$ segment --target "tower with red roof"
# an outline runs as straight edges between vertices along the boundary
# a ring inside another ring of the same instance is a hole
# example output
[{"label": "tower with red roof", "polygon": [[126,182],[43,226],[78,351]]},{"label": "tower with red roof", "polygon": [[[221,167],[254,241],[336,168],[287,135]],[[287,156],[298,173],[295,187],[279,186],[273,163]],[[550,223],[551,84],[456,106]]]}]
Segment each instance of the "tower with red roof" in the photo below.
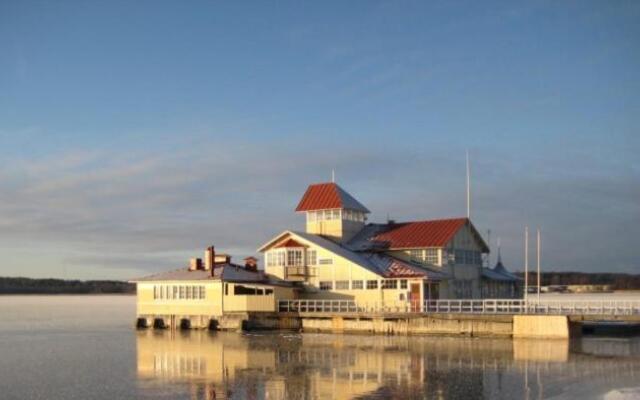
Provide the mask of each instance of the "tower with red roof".
[{"label": "tower with red roof", "polygon": [[364,227],[369,210],[335,182],[311,184],[304,194],[295,211],[306,214],[306,233],[321,235],[340,243],[344,243],[348,241]]}]

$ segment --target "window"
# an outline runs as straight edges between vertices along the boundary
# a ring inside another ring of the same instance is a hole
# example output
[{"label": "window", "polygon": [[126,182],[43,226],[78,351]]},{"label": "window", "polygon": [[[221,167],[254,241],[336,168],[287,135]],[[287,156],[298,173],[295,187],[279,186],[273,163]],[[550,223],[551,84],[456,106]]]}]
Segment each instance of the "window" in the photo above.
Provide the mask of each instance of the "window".
[{"label": "window", "polygon": [[465,258],[466,264],[471,265],[473,265],[475,262],[475,251],[469,250],[468,249],[465,253]]},{"label": "window", "polygon": [[302,266],[303,264],[303,250],[301,249],[287,249],[287,265],[290,266]]},{"label": "window", "polygon": [[324,210],[323,215],[323,219],[326,220],[331,220],[333,219],[333,215],[332,210]]},{"label": "window", "polygon": [[336,290],[348,290],[349,288],[349,281],[345,280],[341,280],[343,281],[336,281],[335,284]]},{"label": "window", "polygon": [[425,262],[428,264],[434,265],[438,264],[438,249],[437,249],[430,248],[425,250],[426,254],[425,258]]},{"label": "window", "polygon": [[442,253],[442,265],[451,265],[455,263],[455,258],[453,250],[444,250],[443,248]]},{"label": "window", "polygon": [[420,250],[410,250],[409,253],[410,260],[413,261],[421,263],[425,260],[424,259],[423,250],[419,249]]},{"label": "window", "polygon": [[404,280],[400,280],[400,288],[402,289],[406,289],[408,288],[407,281],[405,278]]},{"label": "window", "polygon": [[352,220],[352,216],[353,212],[351,210],[345,209],[342,213],[342,218],[345,220]]},{"label": "window", "polygon": [[158,291],[156,286],[154,284],[153,291],[153,298],[156,299],[158,298],[158,293],[157,293]]},{"label": "window", "polygon": [[474,264],[477,265],[482,265],[482,253],[479,251],[475,251],[474,254]]},{"label": "window", "polygon": [[285,254],[284,250],[274,250],[266,253],[266,260],[267,266],[284,266],[285,264]]},{"label": "window", "polygon": [[361,280],[354,280],[353,282],[352,280],[351,287],[353,289],[363,289],[363,281]]},{"label": "window", "polygon": [[377,289],[378,287],[378,281],[376,280],[368,280],[367,283],[367,289]]},{"label": "window", "polygon": [[199,289],[199,298],[201,299],[205,299],[205,288],[204,286],[200,286]]},{"label": "window", "polygon": [[454,254],[455,254],[454,262],[457,264],[464,264],[465,260],[464,259],[464,251],[462,250],[455,250]]},{"label": "window", "polygon": [[192,287],[190,286],[186,286],[186,299],[191,299],[192,297]]},{"label": "window", "polygon": [[320,283],[319,281],[319,286],[320,290],[324,291],[328,291],[333,289],[333,283],[330,281],[321,281]]},{"label": "window", "polygon": [[396,280],[384,280],[382,283],[382,288],[385,289],[397,289],[398,281]]},{"label": "window", "polygon": [[234,285],[234,295],[255,295],[257,291],[255,287],[249,287],[241,285]]},{"label": "window", "polygon": [[307,265],[317,265],[317,251],[315,250],[307,250]]},{"label": "window", "polygon": [[320,259],[319,262],[320,265],[329,265],[333,264],[333,260],[330,258],[322,258],[324,259]]},{"label": "window", "polygon": [[316,215],[315,211],[309,211],[311,212],[307,212],[307,222],[315,222],[316,220]]},{"label": "window", "polygon": [[184,299],[185,297],[185,288],[184,286],[180,286],[179,289],[179,297],[180,299]]}]

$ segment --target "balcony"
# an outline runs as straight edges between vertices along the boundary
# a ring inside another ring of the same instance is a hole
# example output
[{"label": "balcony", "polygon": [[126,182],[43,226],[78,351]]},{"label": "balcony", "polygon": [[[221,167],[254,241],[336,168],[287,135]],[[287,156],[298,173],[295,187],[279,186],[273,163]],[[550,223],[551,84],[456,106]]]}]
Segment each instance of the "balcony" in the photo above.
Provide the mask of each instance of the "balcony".
[{"label": "balcony", "polygon": [[316,268],[307,266],[285,266],[284,269],[285,274],[284,278],[287,280],[295,280],[300,281],[308,279],[308,278],[316,275]]}]

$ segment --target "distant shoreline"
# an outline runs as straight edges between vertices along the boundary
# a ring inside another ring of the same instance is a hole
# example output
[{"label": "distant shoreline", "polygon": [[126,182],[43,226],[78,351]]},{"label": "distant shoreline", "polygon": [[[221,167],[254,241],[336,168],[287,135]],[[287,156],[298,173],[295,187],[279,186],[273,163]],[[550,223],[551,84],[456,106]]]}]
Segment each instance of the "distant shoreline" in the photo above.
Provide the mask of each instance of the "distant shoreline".
[{"label": "distant shoreline", "polygon": [[124,281],[108,280],[92,280],[84,281],[78,280],[48,279],[38,279],[19,277],[0,277],[0,295],[95,295],[114,294],[131,295],[136,294],[135,285]]},{"label": "distant shoreline", "polygon": [[135,296],[136,294],[135,292],[131,293],[127,293],[115,292],[111,293],[107,292],[99,293],[69,293],[59,292],[53,293],[49,292],[35,293],[37,292],[29,293],[13,293],[1,292],[0,297],[4,296],[8,297],[9,296]]}]

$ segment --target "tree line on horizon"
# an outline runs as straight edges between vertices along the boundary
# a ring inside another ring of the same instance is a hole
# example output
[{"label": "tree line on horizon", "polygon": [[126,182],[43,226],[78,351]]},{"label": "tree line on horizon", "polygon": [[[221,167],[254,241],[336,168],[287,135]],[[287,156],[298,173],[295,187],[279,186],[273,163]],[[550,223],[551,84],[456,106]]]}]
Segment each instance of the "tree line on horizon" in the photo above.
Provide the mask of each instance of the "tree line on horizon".
[{"label": "tree line on horizon", "polygon": [[49,279],[38,279],[19,277],[14,278],[8,277],[0,277],[0,294],[135,294],[135,285],[127,282],[112,280],[91,280],[87,281],[75,280]]},{"label": "tree line on horizon", "polygon": [[[597,273],[575,272],[541,272],[541,286],[560,285],[611,285],[613,290],[640,290],[640,274],[616,273]],[[529,272],[528,280],[530,285],[537,283],[537,276],[536,272]],[[524,279],[524,272],[518,272],[517,275]]]}]

